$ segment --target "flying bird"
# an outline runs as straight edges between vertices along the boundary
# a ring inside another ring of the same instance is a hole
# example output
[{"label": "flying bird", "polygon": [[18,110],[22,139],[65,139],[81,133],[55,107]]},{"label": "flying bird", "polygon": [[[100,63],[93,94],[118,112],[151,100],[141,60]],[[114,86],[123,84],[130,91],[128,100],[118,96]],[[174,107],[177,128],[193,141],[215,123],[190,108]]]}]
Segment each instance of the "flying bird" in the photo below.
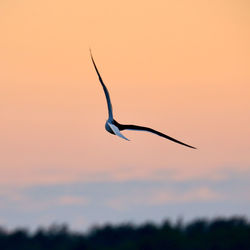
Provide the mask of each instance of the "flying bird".
[{"label": "flying bird", "polygon": [[94,67],[104,91],[106,98],[108,109],[108,119],[105,124],[105,129],[110,133],[118,136],[124,139],[129,141],[129,139],[124,136],[121,132],[121,131],[126,130],[130,130],[145,131],[150,132],[167,139],[190,148],[196,149],[195,147],[191,146],[180,141],[160,132],[148,127],[141,126],[135,125],[126,125],[118,123],[113,117],[113,113],[112,106],[109,93],[107,88],[104,83],[95,63],[93,56],[90,49],[90,54]]}]

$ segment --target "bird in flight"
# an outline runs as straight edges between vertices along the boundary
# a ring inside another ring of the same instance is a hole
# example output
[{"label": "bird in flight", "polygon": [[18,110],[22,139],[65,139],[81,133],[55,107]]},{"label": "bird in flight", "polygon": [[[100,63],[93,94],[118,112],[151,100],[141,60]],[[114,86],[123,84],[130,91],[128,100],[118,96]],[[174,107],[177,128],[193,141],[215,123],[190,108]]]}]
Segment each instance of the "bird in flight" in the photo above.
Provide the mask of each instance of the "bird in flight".
[{"label": "bird in flight", "polygon": [[113,117],[113,113],[112,106],[109,93],[107,88],[104,83],[98,70],[96,65],[92,54],[90,49],[90,55],[96,72],[99,78],[99,80],[103,88],[106,98],[108,109],[108,115],[109,113],[108,119],[105,124],[105,129],[110,133],[118,136],[126,140],[130,140],[124,136],[120,131],[126,130],[130,130],[145,131],[150,132],[167,139],[190,148],[196,149],[195,147],[191,146],[180,141],[160,132],[148,127],[141,126],[135,125],[126,125],[118,123]]}]

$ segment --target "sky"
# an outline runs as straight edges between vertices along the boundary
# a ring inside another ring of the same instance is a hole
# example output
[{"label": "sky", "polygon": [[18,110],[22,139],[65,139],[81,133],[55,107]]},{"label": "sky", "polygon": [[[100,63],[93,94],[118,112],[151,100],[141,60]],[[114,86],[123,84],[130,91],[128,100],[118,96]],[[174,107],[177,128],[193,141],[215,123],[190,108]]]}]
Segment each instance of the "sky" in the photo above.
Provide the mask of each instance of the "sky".
[{"label": "sky", "polygon": [[[208,217],[242,215],[249,217],[250,161],[250,31],[249,0],[230,1],[224,0],[215,1],[185,0],[172,1],[166,0],[108,1],[52,0],[37,1],[27,0],[11,0],[0,2],[0,139],[0,225],[10,228],[27,227],[34,229],[54,223],[66,223],[73,229],[84,230],[96,224],[133,222],[140,223],[147,221],[160,222],[166,219],[176,220],[181,217],[186,221],[199,217]],[[110,92],[115,118],[119,122],[151,127],[198,148],[194,150],[145,132],[125,131],[124,135],[129,138],[129,142],[106,132],[104,126],[108,115],[105,97],[90,59],[90,47],[101,75]]]}]

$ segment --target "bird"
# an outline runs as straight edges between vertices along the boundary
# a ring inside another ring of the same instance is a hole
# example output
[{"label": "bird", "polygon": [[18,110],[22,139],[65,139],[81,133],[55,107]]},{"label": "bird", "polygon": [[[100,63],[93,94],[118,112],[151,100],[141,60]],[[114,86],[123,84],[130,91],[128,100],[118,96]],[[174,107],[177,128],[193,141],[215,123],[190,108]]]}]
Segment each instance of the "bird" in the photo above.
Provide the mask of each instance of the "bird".
[{"label": "bird", "polygon": [[102,79],[95,62],[90,48],[90,55],[93,65],[98,76],[100,82],[104,91],[107,103],[108,111],[108,118],[105,124],[105,129],[110,133],[118,136],[128,141],[130,140],[122,134],[121,131],[126,130],[130,130],[143,131],[150,132],[164,138],[174,142],[193,149],[198,149],[194,147],[180,141],[165,134],[151,128],[142,126],[134,125],[121,124],[116,121],[113,117],[113,110],[109,93],[107,88]]}]

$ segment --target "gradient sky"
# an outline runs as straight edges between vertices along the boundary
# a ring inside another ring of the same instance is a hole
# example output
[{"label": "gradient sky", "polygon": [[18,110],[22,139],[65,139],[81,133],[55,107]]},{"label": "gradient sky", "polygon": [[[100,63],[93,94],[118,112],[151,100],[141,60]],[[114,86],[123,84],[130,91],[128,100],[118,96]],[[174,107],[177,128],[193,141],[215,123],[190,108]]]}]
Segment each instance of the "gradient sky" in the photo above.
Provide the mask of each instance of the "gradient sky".
[{"label": "gradient sky", "polygon": [[[123,2],[111,0],[104,1],[56,0],[35,1],[29,0],[0,2],[0,111],[1,117],[0,128],[0,224],[7,227],[24,226],[35,228],[39,225],[67,222],[72,228],[81,229],[97,223],[134,221],[139,222],[148,220],[160,221],[166,218],[176,219],[179,215],[187,219],[203,216],[233,215],[237,214],[249,216],[250,162],[250,3],[246,0],[233,1],[223,0],[216,1],[184,0],[176,1],[156,0]],[[115,117],[119,122],[150,126],[198,148],[193,150],[148,133],[128,131],[123,134],[132,141],[128,142],[106,132],[104,126],[107,116],[106,100],[89,56],[89,47],[91,47],[97,66],[110,92]]]}]

